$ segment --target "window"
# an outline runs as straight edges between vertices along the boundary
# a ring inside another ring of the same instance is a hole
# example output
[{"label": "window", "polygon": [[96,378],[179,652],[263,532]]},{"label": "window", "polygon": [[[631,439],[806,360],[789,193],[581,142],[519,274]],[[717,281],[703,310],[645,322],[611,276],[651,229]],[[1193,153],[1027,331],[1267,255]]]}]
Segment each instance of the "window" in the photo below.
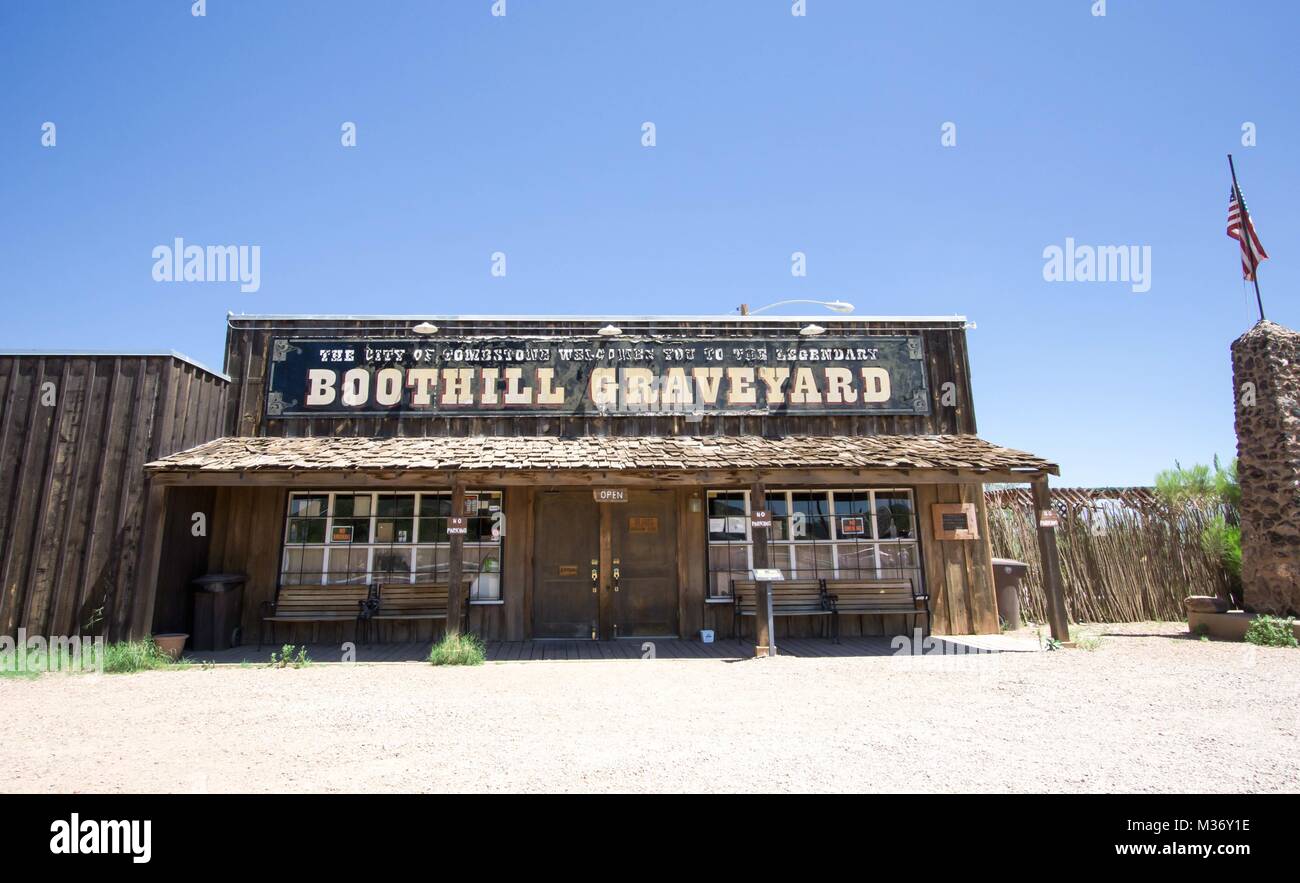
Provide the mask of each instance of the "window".
[{"label": "window", "polygon": [[[450,541],[446,526],[451,513],[451,492],[411,492],[407,493],[338,491],[290,494],[281,571],[281,584],[367,584],[374,581],[437,582],[448,578]],[[465,495],[466,532],[463,557],[463,571],[473,577],[470,599],[490,603],[500,600],[501,542],[505,524],[500,491],[468,491]]]},{"label": "window", "polygon": [[[787,579],[850,578],[909,578],[918,589],[922,580],[912,491],[904,489],[791,490],[769,490],[766,501],[773,523],[769,531],[769,566],[780,569]],[[708,495],[709,597],[730,598],[732,579],[747,579],[754,562],[748,516],[750,511],[748,491],[710,491]]]}]

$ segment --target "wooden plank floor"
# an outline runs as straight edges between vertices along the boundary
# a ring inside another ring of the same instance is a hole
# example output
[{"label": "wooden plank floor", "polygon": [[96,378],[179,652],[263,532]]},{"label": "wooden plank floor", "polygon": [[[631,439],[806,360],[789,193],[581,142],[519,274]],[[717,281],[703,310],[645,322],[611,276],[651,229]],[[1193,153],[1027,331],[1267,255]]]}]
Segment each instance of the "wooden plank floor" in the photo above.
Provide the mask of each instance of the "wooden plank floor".
[{"label": "wooden plank floor", "polygon": [[[511,642],[496,641],[486,642],[488,662],[672,659],[734,660],[753,657],[753,645],[749,641],[721,640],[708,645],[695,640],[669,639],[624,639],[613,641],[536,640]],[[894,656],[889,637],[845,637],[839,645],[823,638],[789,638],[778,642],[778,654],[802,658]],[[430,641],[362,645],[357,647],[355,661],[360,663],[425,662],[430,648]],[[255,645],[245,645],[222,651],[189,651],[184,655],[190,662],[229,665],[268,663],[275,648],[268,645],[259,650]],[[341,648],[335,644],[309,644],[306,651],[314,663],[338,663],[343,661]]]}]

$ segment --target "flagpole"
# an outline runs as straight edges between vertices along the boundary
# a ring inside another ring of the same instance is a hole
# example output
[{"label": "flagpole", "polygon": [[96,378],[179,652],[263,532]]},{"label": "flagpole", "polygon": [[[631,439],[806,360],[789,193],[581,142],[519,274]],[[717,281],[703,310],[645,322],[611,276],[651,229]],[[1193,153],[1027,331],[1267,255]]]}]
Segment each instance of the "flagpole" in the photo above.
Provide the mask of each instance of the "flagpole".
[{"label": "flagpole", "polygon": [[1232,177],[1234,191],[1241,215],[1241,243],[1247,251],[1251,258],[1251,273],[1257,299],[1258,308],[1261,322],[1265,319],[1258,279],[1259,262],[1255,252],[1253,240],[1251,234],[1251,226],[1247,210],[1237,182],[1232,154],[1228,154],[1228,158]]}]

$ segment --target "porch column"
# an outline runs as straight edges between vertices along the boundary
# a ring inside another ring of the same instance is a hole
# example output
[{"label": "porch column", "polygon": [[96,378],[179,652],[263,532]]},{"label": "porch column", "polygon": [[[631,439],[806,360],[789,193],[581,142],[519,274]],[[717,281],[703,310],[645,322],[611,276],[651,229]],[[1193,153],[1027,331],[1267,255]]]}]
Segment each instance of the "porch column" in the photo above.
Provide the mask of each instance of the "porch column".
[{"label": "porch column", "polygon": [[451,636],[459,634],[464,605],[463,562],[465,527],[452,527],[457,524],[456,519],[460,519],[460,525],[468,524],[464,513],[465,503],[465,486],[463,482],[458,481],[454,483],[451,499],[451,515],[448,522],[449,547],[447,616],[445,634]]},{"label": "porch column", "polygon": [[[771,627],[770,582],[759,580],[756,584],[755,647],[755,657],[773,656],[777,653]],[[768,528],[764,527],[754,527],[751,520],[751,532],[753,551],[753,564],[755,569],[769,568]],[[766,511],[765,485],[760,479],[752,485],[750,512]]]},{"label": "porch column", "polygon": [[1067,612],[1063,591],[1058,546],[1054,527],[1044,527],[1041,523],[1042,513],[1052,511],[1048,478],[1045,474],[1032,478],[1033,516],[1036,527],[1051,634],[1054,639],[1063,643],[1070,641]]}]

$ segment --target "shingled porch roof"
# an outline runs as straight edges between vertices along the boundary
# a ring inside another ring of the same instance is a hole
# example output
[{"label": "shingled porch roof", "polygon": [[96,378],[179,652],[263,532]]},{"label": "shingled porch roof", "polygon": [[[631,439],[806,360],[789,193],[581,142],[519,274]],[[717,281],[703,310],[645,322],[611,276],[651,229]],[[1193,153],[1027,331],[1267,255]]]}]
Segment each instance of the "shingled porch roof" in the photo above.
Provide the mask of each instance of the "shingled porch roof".
[{"label": "shingled porch roof", "polygon": [[620,471],[727,470],[940,470],[955,472],[1037,475],[1059,473],[1058,465],[1025,452],[999,446],[972,435],[810,436],[765,437],[751,436],[587,436],[564,438],[532,436],[416,437],[224,437],[146,464],[149,473],[222,474],[272,472],[312,473],[350,471],[535,471],[616,470]]}]

